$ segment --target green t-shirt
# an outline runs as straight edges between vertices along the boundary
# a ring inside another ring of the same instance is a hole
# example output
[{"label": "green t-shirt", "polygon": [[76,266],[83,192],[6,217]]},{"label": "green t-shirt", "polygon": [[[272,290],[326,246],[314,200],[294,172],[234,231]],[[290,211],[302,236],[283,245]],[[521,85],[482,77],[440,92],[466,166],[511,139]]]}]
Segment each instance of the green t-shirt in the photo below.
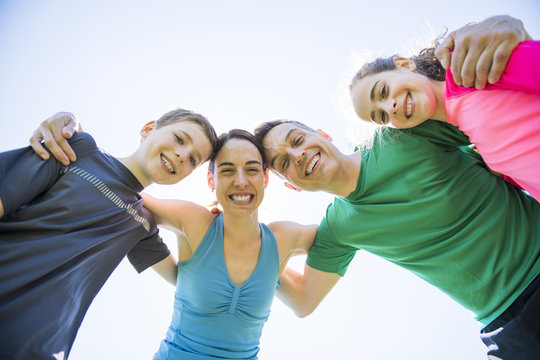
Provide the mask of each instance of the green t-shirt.
[{"label": "green t-shirt", "polygon": [[318,229],[316,241],[307,258],[308,265],[319,270],[343,275],[358,249],[364,249],[409,270],[441,290],[475,314],[478,321],[486,326],[504,311],[521,293],[540,272],[540,204],[531,197],[489,172],[478,154],[466,147],[458,147],[469,143],[468,138],[453,126],[438,121],[428,121],[410,130],[386,129],[376,136],[371,146],[362,150],[361,166],[356,189],[346,199],[337,197],[330,205]]}]

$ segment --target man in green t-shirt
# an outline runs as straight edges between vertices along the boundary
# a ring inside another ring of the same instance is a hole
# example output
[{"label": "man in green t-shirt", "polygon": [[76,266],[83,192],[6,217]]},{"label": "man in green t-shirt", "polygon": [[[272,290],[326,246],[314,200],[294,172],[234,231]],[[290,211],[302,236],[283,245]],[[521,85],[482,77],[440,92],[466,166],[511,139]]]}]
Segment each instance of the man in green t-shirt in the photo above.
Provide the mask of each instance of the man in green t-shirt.
[{"label": "man in green t-shirt", "polygon": [[[538,289],[540,266],[540,204],[531,197],[490,172],[479,155],[468,147],[469,139],[452,125],[431,120],[409,130],[386,128],[376,135],[371,145],[349,155],[343,154],[325,136],[299,123],[279,120],[262,124],[256,131],[256,136],[263,142],[270,167],[296,186],[311,191],[321,190],[337,195],[320,224],[314,246],[309,252],[303,276],[288,268],[282,275],[282,285],[278,294],[300,317],[311,313],[344,273],[358,249],[366,250],[409,270],[440,289],[476,315],[477,320],[485,326],[498,322],[505,311],[522,296],[527,298],[528,291]],[[529,350],[536,346],[536,355],[540,354],[540,343],[532,344],[526,342],[516,346]]]}]

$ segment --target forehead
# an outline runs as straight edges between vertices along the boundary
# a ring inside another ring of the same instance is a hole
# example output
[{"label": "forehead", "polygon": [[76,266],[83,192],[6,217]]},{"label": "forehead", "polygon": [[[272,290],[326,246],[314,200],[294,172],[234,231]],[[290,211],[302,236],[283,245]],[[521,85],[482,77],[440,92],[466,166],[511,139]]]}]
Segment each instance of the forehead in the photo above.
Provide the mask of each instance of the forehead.
[{"label": "forehead", "polygon": [[375,87],[387,78],[387,76],[392,71],[383,71],[385,72],[368,75],[359,80],[357,80],[351,90],[351,95],[354,108],[356,112],[361,118],[365,119],[369,119],[369,115],[371,110],[369,105],[372,101],[372,97],[376,95],[375,91]]},{"label": "forehead", "polygon": [[247,161],[256,160],[262,164],[262,157],[257,148],[254,144],[247,140],[236,138],[234,138],[227,141],[221,148],[218,153],[216,157],[217,163],[224,162],[238,162],[243,163]]},{"label": "forehead", "polygon": [[271,153],[275,151],[279,150],[279,148],[288,145],[288,140],[291,134],[296,131],[304,131],[304,129],[300,128],[296,125],[291,123],[285,123],[276,126],[269,131],[266,136],[264,140],[264,144],[265,150]]}]

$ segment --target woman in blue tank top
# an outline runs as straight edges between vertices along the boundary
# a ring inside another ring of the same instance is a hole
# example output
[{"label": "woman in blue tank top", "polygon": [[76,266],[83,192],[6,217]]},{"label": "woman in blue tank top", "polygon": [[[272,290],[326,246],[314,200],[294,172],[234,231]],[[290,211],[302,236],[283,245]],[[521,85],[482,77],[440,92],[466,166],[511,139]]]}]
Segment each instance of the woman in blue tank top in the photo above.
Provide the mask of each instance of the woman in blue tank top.
[{"label": "woman in blue tank top", "polygon": [[154,268],[165,278],[176,285],[174,311],[171,324],[154,359],[257,359],[262,328],[268,317],[276,289],[279,285],[279,274],[290,256],[307,251],[312,245],[316,231],[317,225],[304,226],[290,222],[275,222],[267,226],[258,222],[258,208],[263,199],[268,176],[262,148],[248,131],[234,129],[220,136],[214,153],[209,160],[208,183],[215,193],[224,212],[217,216],[204,207],[190,202],[177,200],[159,200],[145,195],[145,206],[155,214],[157,221],[178,234],[179,256],[178,264],[171,256]]}]

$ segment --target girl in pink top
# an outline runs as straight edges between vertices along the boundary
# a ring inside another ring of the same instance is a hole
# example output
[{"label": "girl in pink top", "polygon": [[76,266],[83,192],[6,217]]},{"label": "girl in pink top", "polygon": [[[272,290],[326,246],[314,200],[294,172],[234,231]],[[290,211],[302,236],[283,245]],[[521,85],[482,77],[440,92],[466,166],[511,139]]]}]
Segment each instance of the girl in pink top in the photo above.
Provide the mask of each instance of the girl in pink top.
[{"label": "girl in pink top", "polygon": [[424,49],[416,56],[409,58],[398,57],[380,58],[363,66],[351,82],[351,94],[355,111],[361,119],[385,125],[390,124],[398,128],[408,128],[413,127],[429,119],[449,122],[467,134],[491,169],[502,174],[506,180],[519,186],[530,193],[535,199],[540,200],[540,41],[524,41],[515,49],[500,80],[493,84],[488,84],[485,89],[465,88],[455,84],[450,69],[446,72],[434,55],[434,48]]}]

